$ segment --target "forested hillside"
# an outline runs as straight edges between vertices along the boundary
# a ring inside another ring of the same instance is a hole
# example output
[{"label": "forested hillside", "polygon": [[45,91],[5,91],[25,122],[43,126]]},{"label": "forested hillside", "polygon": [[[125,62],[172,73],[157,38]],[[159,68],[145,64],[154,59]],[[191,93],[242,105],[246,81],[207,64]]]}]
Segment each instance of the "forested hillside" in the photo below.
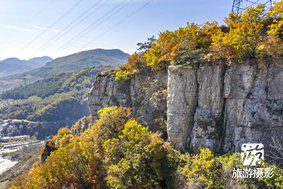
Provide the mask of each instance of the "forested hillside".
[{"label": "forested hillside", "polygon": [[65,57],[58,58],[50,62],[44,66],[30,71],[19,74],[6,77],[0,78],[0,92],[5,89],[9,89],[23,85],[26,83],[32,83],[38,80],[43,79],[62,72],[69,72],[81,70],[88,67],[95,66],[101,66],[99,65],[108,66],[106,65],[114,66],[118,66],[126,63],[127,59],[129,55],[125,53],[120,50],[113,50],[96,49],[92,50],[76,53]]},{"label": "forested hillside", "polygon": [[[51,125],[46,122],[54,122],[55,126],[53,128],[57,128],[64,126],[71,125],[80,118],[89,114],[87,99],[86,99],[91,87],[97,73],[114,67],[110,66],[95,66],[74,72],[61,73],[28,85],[9,90],[1,94],[1,99],[0,115],[1,119],[19,119],[28,120],[34,122],[40,122],[37,127],[36,124],[22,124],[25,128],[24,130],[18,128],[21,124],[15,125],[15,128],[7,128],[0,131],[5,135],[13,135],[26,134],[40,136],[40,138],[44,138],[42,134],[46,133],[46,136],[52,135],[49,132],[40,133],[44,121],[46,125]],[[56,129],[50,129],[54,132],[56,133]]]}]

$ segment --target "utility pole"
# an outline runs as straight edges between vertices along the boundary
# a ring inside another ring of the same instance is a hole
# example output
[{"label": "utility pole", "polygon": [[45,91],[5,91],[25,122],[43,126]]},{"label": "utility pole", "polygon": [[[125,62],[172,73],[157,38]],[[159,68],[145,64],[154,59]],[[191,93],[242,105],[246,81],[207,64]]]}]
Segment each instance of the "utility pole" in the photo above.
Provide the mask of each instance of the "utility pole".
[{"label": "utility pole", "polygon": [[236,13],[238,14],[246,10],[247,8],[256,6],[260,4],[264,4],[268,7],[272,6],[272,0],[233,0],[232,13]]},{"label": "utility pole", "polygon": [[27,80],[26,75],[23,75],[24,88],[27,84]]},{"label": "utility pole", "polygon": [[26,86],[27,86],[27,77],[24,73],[23,79],[24,85],[25,95],[27,95],[26,98],[28,96],[27,93],[28,95],[28,90]]}]

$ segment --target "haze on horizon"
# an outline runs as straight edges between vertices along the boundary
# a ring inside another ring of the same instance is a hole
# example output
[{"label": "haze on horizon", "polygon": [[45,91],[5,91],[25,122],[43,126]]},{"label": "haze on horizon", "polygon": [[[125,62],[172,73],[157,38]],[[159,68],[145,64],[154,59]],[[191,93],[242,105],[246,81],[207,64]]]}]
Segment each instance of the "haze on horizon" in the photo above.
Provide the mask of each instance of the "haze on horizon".
[{"label": "haze on horizon", "polygon": [[1,34],[0,39],[2,43],[0,45],[0,60],[11,57],[16,57],[22,59],[28,59],[33,57],[46,56],[50,56],[54,58],[85,50],[98,48],[113,49],[120,49],[128,53],[135,52],[137,42],[142,42],[153,35],[157,36],[159,32],[166,30],[174,30],[181,26],[185,26],[187,22],[203,23],[207,21],[216,21],[222,24],[224,18],[231,10],[232,0],[224,0],[214,1],[202,0],[198,1],[178,0],[86,0],[66,0],[62,1],[50,0],[12,0],[8,1],[0,1],[0,28]]}]

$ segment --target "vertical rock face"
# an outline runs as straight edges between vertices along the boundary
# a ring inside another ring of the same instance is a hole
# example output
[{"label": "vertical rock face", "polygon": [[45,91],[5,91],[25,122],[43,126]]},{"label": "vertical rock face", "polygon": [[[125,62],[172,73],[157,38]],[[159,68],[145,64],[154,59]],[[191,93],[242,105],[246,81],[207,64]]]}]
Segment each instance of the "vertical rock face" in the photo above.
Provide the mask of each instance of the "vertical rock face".
[{"label": "vertical rock face", "polygon": [[208,64],[204,64],[197,67],[185,69],[183,68],[177,70],[169,69],[168,74],[168,99],[167,103],[168,107],[168,133],[169,139],[177,149],[183,150],[194,151],[203,146],[208,147],[214,151],[220,151],[222,138],[223,124],[223,105],[224,101],[223,96],[224,64],[214,65]]},{"label": "vertical rock face", "polygon": [[[229,152],[240,151],[241,145],[248,142],[253,143],[263,143],[268,148],[273,140],[283,142],[283,83],[283,69],[282,64],[271,64],[261,67],[254,61],[248,61],[243,64],[233,64],[229,66],[222,64],[201,64],[198,68],[189,70],[182,68],[178,71],[169,69],[168,74],[168,133],[169,139],[175,147],[181,150],[195,151],[200,147],[208,147],[216,152]],[[194,102],[188,107],[188,99],[192,99],[193,95]],[[188,84],[190,89],[184,88]],[[196,80],[193,75],[198,75]]]},{"label": "vertical rock face", "polygon": [[222,122],[223,118],[223,103],[224,101],[222,93],[223,89],[223,84],[224,64],[216,65],[204,64],[199,67],[197,71],[197,75],[198,97],[198,105],[195,112],[194,117],[194,123],[192,132],[190,136],[191,138],[190,149],[193,151],[202,146],[208,147],[214,151],[220,151],[220,145],[222,140],[221,135],[223,126]]},{"label": "vertical rock face", "polygon": [[130,86],[130,82],[129,80],[124,82],[118,81],[115,80],[115,73],[113,72],[102,72],[102,73],[98,75],[91,91],[89,95],[89,106],[92,117],[93,116],[94,120],[98,119],[98,116],[97,111],[102,108],[105,107],[111,106],[118,105],[129,107],[131,107],[132,101],[131,103],[130,89],[129,84]]},{"label": "vertical rock face", "polygon": [[167,114],[168,128],[167,128],[169,140],[173,142],[174,147],[183,151],[187,149],[188,140],[190,139],[190,134],[193,127],[194,121],[194,116],[195,110],[197,103],[197,74],[195,68],[186,68],[175,70],[171,66],[168,73],[168,94],[167,107],[168,105]]},{"label": "vertical rock face", "polygon": [[151,125],[151,129],[155,131],[159,129],[158,126],[160,121],[166,120],[166,100],[167,94],[166,90],[167,86],[167,72],[155,72],[147,71],[149,72],[134,75],[129,79],[125,81],[119,81],[115,80],[115,72],[109,72],[101,73],[97,78],[90,93],[89,98],[89,104],[90,110],[94,120],[98,119],[97,110],[98,110],[104,107],[111,106],[120,106],[131,107],[134,116],[142,123],[147,126]]},{"label": "vertical rock face", "polygon": [[283,139],[282,135],[283,131],[283,69],[282,64],[271,64],[263,68],[260,68],[251,62],[248,62],[251,64],[234,64],[228,68],[225,75],[224,94],[224,98],[226,99],[224,116],[225,136],[224,151],[239,151],[242,143],[248,142],[261,143],[268,147],[272,140],[276,140],[282,143]]},{"label": "vertical rock face", "polygon": [[145,125],[152,127],[152,130],[158,130],[158,120],[167,118],[167,129],[168,137],[174,147],[183,151],[195,151],[200,147],[208,147],[216,152],[228,152],[239,151],[242,143],[250,142],[253,143],[259,142],[264,144],[267,148],[273,140],[283,143],[283,67],[282,62],[278,64],[272,63],[265,66],[261,67],[254,61],[247,61],[242,64],[232,64],[228,66],[224,64],[203,64],[195,65],[191,68],[186,67],[180,68],[169,67],[168,73],[147,71],[133,76],[128,81],[116,81],[114,72],[105,73],[98,76],[91,92],[89,102],[92,115],[94,119],[97,119],[97,110],[103,107],[117,105],[131,107],[136,118]]}]

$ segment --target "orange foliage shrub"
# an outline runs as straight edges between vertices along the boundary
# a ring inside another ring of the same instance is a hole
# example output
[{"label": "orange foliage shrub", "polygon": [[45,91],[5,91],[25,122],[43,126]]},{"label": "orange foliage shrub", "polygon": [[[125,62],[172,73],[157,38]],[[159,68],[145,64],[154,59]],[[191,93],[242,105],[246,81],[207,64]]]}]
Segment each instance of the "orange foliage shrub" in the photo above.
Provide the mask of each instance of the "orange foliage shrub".
[{"label": "orange foliage shrub", "polygon": [[218,26],[217,22],[206,23],[199,25],[193,23],[174,31],[167,31],[160,33],[158,39],[154,41],[146,51],[141,54],[133,54],[129,59],[129,63],[121,67],[116,74],[116,79],[127,79],[129,75],[139,73],[141,69],[146,66],[151,69],[156,71],[161,70],[166,70],[169,65],[190,65],[195,63],[208,62],[225,62],[229,64],[233,62],[241,63],[244,59],[257,58],[261,62],[267,62],[266,59],[279,60],[283,53],[282,47],[283,25],[282,15],[283,13],[283,0],[271,7],[267,13],[263,4],[256,7],[247,9],[246,11],[240,14],[231,13],[225,20],[226,26]]}]

